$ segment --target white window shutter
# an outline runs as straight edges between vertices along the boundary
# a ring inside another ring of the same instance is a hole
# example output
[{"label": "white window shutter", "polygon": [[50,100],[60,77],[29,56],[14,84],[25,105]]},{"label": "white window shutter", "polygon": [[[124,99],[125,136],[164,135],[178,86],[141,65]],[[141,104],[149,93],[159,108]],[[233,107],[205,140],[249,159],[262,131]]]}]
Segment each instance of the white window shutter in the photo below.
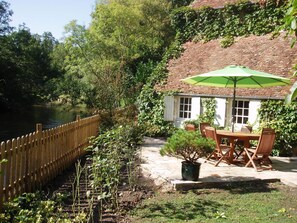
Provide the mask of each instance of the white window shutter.
[{"label": "white window shutter", "polygon": [[200,114],[200,107],[201,109],[200,102],[200,97],[192,97],[192,101],[191,114],[191,119],[197,119]]},{"label": "white window shutter", "polygon": [[165,96],[164,99],[164,110],[165,108],[164,115],[164,120],[169,121],[173,121],[174,113],[174,97],[172,96]]},{"label": "white window shutter", "polygon": [[256,126],[258,126],[258,111],[261,106],[261,101],[259,100],[251,100],[249,104],[249,114],[248,121],[251,125]]},{"label": "white window shutter", "polygon": [[215,116],[214,124],[224,127],[225,125],[226,109],[226,99],[224,98],[215,98],[216,103],[216,107]]}]

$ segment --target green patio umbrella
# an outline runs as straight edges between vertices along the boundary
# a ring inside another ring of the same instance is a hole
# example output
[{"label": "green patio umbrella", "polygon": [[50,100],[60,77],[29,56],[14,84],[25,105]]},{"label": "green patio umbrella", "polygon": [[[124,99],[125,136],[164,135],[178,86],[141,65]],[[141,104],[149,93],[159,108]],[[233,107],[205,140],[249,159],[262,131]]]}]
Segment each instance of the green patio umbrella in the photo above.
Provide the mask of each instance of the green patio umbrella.
[{"label": "green patio umbrella", "polygon": [[186,78],[181,80],[189,84],[198,85],[216,87],[226,87],[233,88],[233,98],[232,121],[232,132],[234,131],[235,111],[235,107],[236,89],[237,87],[242,88],[257,88],[286,85],[290,84],[290,79],[258,71],[250,69],[244,66],[231,65],[219,70],[217,70],[202,74]]}]

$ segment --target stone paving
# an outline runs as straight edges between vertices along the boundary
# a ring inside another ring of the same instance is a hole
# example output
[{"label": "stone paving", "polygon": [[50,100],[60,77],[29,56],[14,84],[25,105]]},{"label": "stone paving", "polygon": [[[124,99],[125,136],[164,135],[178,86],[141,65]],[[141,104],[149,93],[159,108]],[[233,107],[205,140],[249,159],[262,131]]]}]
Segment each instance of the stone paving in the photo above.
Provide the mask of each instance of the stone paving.
[{"label": "stone paving", "polygon": [[199,162],[203,163],[201,166],[199,180],[195,182],[193,181],[185,181],[181,179],[181,161],[183,160],[174,157],[166,156],[162,157],[159,153],[160,148],[164,145],[165,141],[161,139],[156,139],[146,137],[141,149],[140,154],[142,161],[141,167],[144,174],[145,175],[154,179],[156,185],[160,186],[164,191],[169,190],[181,190],[207,187],[216,185],[220,185],[232,182],[243,181],[263,180],[271,182],[276,181],[280,181],[292,187],[297,187],[297,157],[271,157],[273,170],[265,170],[257,173],[252,167],[248,167],[232,165],[228,165],[224,163],[220,163],[218,167],[216,167],[211,163],[207,162],[203,159],[199,159]]}]

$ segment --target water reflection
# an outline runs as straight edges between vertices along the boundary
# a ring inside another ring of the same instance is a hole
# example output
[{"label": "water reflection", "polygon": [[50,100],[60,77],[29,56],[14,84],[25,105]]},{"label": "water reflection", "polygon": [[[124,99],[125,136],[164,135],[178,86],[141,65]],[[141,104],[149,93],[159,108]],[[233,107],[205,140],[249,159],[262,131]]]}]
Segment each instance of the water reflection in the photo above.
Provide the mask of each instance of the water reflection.
[{"label": "water reflection", "polygon": [[55,127],[75,120],[77,114],[82,116],[80,117],[84,117],[88,115],[86,111],[75,109],[69,110],[62,106],[35,106],[28,111],[21,112],[17,113],[6,113],[0,115],[0,141],[2,141],[18,137],[35,131],[36,123],[40,123],[43,125],[43,129],[47,129]]}]

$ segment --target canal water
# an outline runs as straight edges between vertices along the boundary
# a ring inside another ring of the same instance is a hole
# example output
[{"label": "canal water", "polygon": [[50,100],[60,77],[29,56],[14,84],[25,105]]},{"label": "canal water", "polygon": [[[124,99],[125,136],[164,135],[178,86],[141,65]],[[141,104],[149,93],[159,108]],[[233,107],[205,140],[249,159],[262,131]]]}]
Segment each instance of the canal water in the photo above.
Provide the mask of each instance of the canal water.
[{"label": "canal water", "polygon": [[62,106],[34,106],[28,110],[23,112],[13,113],[0,113],[0,142],[21,136],[35,131],[36,123],[40,123],[43,125],[43,129],[49,129],[69,122],[74,121],[77,115],[81,115],[82,118],[88,115],[85,111],[74,109],[69,110]]}]

